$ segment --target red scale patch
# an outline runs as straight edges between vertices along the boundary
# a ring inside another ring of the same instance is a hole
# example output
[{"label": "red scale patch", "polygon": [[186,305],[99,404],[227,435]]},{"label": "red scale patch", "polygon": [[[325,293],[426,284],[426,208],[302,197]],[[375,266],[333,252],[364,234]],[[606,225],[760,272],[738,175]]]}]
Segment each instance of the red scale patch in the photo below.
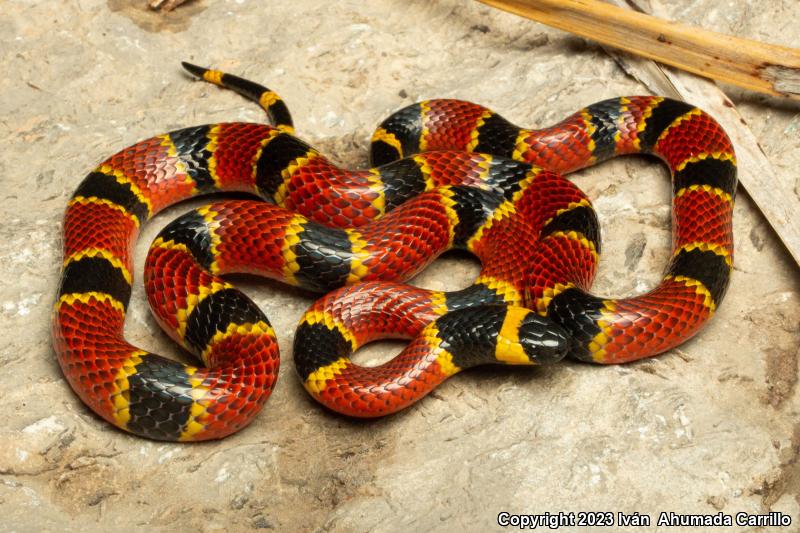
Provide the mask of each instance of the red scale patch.
[{"label": "red scale patch", "polygon": [[279,350],[276,340],[272,335],[253,332],[244,334],[236,333],[227,334],[222,340],[211,343],[208,355],[208,366],[213,368],[222,367],[229,367],[229,392],[245,402],[251,402],[255,397],[263,397],[262,391],[273,387],[277,376],[279,363]]},{"label": "red scale patch", "polygon": [[482,174],[486,171],[480,165],[488,159],[481,154],[462,152],[455,153],[451,152],[427,152],[420,155],[430,170],[430,178],[434,186],[451,185],[473,185],[485,188]]},{"label": "red scale patch", "polygon": [[73,203],[67,210],[64,221],[64,256],[68,257],[79,251],[93,248],[107,251],[120,260],[132,274],[131,243],[138,234],[138,228],[133,218],[122,210],[103,203]]},{"label": "red scale patch", "polygon": [[260,410],[269,397],[277,379],[279,363],[279,352],[276,340],[271,335],[241,334],[234,333],[214,344],[209,355],[211,366],[222,365],[216,369],[200,369],[192,377],[193,381],[202,382],[201,388],[206,390],[206,395],[200,402],[208,407],[198,421],[206,427],[197,437],[204,439],[211,439],[223,437],[245,426]]},{"label": "red scale patch", "polygon": [[299,213],[317,222],[330,227],[361,227],[381,214],[374,204],[380,194],[369,187],[368,171],[351,172],[340,169],[321,157],[312,160],[295,170],[286,186],[287,196],[283,203],[285,208]]},{"label": "red scale patch", "polygon": [[114,381],[122,364],[135,349],[122,338],[124,314],[109,301],[101,301],[91,297],[86,303],[77,301],[72,304],[61,304],[53,325],[53,340],[60,364],[69,382],[85,403],[101,416],[113,423],[113,410],[110,402]]},{"label": "red scale patch", "polygon": [[700,154],[710,154],[715,153],[730,154],[734,152],[729,139],[720,126],[707,115],[699,114],[683,120],[669,128],[665,136],[661,138],[654,148],[654,152],[664,157],[672,170],[689,159]]},{"label": "red scale patch", "polygon": [[475,129],[479,118],[488,110],[484,107],[468,102],[457,100],[431,100],[429,104],[429,109],[423,118],[423,125],[427,130],[427,134],[424,139],[427,150],[464,150],[471,141],[471,131]]},{"label": "red scale patch", "polygon": [[282,254],[282,249],[285,243],[287,227],[294,216],[290,211],[268,204],[241,201],[214,204],[210,209],[218,214],[214,217],[221,224],[213,231],[219,242],[216,247],[216,264],[221,274],[232,273],[250,273],[264,276],[274,279],[283,279],[284,260]]},{"label": "red scale patch", "polygon": [[[418,337],[411,342],[403,352],[385,364],[375,367],[348,366],[343,372],[327,382],[325,389],[319,395],[319,400],[341,413],[356,417],[371,417],[382,416],[396,412],[416,402],[425,396],[446,378],[436,361],[436,352],[432,351],[424,338]],[[376,385],[376,383],[386,383],[386,385]]]},{"label": "red scale patch", "polygon": [[704,296],[682,282],[665,281],[653,291],[639,297],[617,300],[615,313],[610,327],[611,339],[604,347],[606,355],[602,363],[623,363],[660,353],[675,347],[694,335],[710,317],[710,309],[704,305]]},{"label": "red scale patch", "polygon": [[699,189],[687,191],[679,197],[675,198],[673,205],[674,228],[673,241],[675,247],[695,242],[703,242],[721,245],[729,252],[733,253],[732,228],[732,206],[730,201],[712,192]]},{"label": "red scale patch", "polygon": [[371,224],[362,228],[361,235],[367,244],[365,248],[369,253],[369,257],[363,262],[369,273],[363,280],[405,280],[422,270],[440,254],[448,248],[450,220],[437,192],[427,192],[407,202]]},{"label": "red scale patch", "polygon": [[584,120],[580,114],[576,113],[560,123],[552,127],[529,131],[522,141],[528,148],[521,153],[520,159],[531,164],[559,173],[567,173],[587,166],[592,160],[593,154],[590,148],[591,137],[585,126]]},{"label": "red scale patch", "polygon": [[216,174],[221,189],[231,191],[238,191],[253,192],[255,188],[253,177],[253,171],[254,159],[264,139],[268,138],[274,130],[271,126],[251,123],[228,123],[219,125],[219,132],[216,139],[216,148],[213,153],[216,164]]},{"label": "red scale patch", "polygon": [[[482,263],[481,275],[505,282],[513,286],[520,295],[524,292],[529,272],[540,245],[537,238],[538,233],[527,223],[519,217],[510,217],[494,222],[491,227],[483,232],[480,240],[474,244],[473,251]],[[515,250],[515,254],[509,254],[508,250]]]},{"label": "red scale patch", "polygon": [[525,299],[526,306],[536,310],[547,289],[552,289],[558,285],[574,284],[578,288],[588,290],[594,279],[597,268],[595,257],[588,248],[575,239],[559,236],[552,236],[542,240],[533,259],[531,272],[528,283]]},{"label": "red scale patch", "polygon": [[359,346],[371,341],[388,338],[412,339],[431,322],[437,318],[431,299],[431,291],[399,283],[385,282],[365,282],[344,287],[332,292],[315,302],[308,312],[315,311],[337,317],[356,340]]}]

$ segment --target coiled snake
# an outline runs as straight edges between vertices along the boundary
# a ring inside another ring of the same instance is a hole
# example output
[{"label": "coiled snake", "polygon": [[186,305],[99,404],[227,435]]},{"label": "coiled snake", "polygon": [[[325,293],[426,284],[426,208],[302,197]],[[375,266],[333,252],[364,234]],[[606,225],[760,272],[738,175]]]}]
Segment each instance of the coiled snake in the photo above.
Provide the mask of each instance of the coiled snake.
[{"label": "coiled snake", "polygon": [[[483,363],[536,364],[557,361],[567,355],[598,363],[622,363],[658,354],[687,340],[709,320],[724,296],[732,268],[732,211],[737,180],[734,153],[727,135],[710,116],[684,102],[648,96],[614,98],[588,106],[552,127],[535,130],[521,129],[484,107],[457,100],[427,100],[402,109],[385,120],[372,137],[372,169],[346,171],[294,136],[289,111],[276,93],[242,78],[184,63],[193,74],[259,102],[274,124],[222,123],[181,129],[145,140],[112,155],[87,176],[74,193],[65,213],[63,273],[53,319],[53,341],[60,365],[71,386],[90,408],[114,425],[141,436],[164,440],[205,440],[226,436],[250,422],[269,396],[277,376],[279,357],[275,334],[259,307],[219,276],[236,272],[253,273],[326,294],[305,313],[296,332],[293,352],[296,369],[308,392],[327,407],[350,416],[375,417],[398,411],[416,401],[458,370]],[[673,254],[661,284],[648,293],[625,299],[606,299],[589,294],[600,250],[597,218],[587,197],[561,175],[621,154],[652,153],[668,163],[673,182]],[[251,192],[262,200],[219,201],[187,213],[160,231],[146,259],[144,283],[155,316],[171,337],[199,358],[203,366],[188,366],[135,347],[123,338],[123,322],[130,297],[133,269],[131,252],[141,225],[161,209],[189,197],[221,191]],[[464,290],[444,293],[402,285],[448,248],[468,249],[483,265],[475,284]],[[349,354],[369,341],[390,337],[412,339],[400,355],[379,367],[362,367],[350,362]]]}]

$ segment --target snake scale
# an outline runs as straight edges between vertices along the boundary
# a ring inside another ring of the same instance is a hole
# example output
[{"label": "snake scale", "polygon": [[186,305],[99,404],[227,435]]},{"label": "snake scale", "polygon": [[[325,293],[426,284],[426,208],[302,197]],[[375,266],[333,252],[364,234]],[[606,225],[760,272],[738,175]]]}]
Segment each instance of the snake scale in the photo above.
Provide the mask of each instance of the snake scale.
[{"label": "snake scale", "polygon": [[[653,356],[688,340],[710,319],[724,297],[733,265],[732,212],[737,182],[735,156],[727,135],[709,115],[687,103],[654,96],[620,97],[592,104],[553,126],[536,130],[517,127],[487,108],[459,100],[428,100],[406,107],[384,120],[371,139],[372,169],[344,170],[294,135],[290,113],[278,94],[256,83],[214,70],[183,64],[192,74],[258,102],[273,124],[224,123],[185,128],[144,140],[109,157],[83,179],[69,202],[64,219],[64,261],[52,328],[57,358],[71,387],[93,411],[119,428],[150,439],[191,441],[221,438],[250,423],[275,386],[279,364],[278,344],[268,319],[253,302],[221,277],[230,273],[254,273],[324,294],[303,316],[295,335],[293,355],[297,372],[309,394],[330,409],[354,417],[374,417],[396,412],[419,400],[446,378],[475,364],[494,363],[525,365],[555,362],[566,356],[597,363],[620,363]],[[600,251],[598,220],[585,193],[560,176],[622,154],[653,154],[666,162],[672,177],[673,252],[662,281],[654,290],[631,298],[609,299],[590,294]],[[261,199],[218,201],[189,212],[165,227],[154,241],[145,263],[144,286],[157,320],[173,339],[197,356],[202,365],[190,366],[135,347],[124,339],[123,326],[133,278],[132,250],[142,224],[167,206],[197,195],[230,191],[251,193]],[[471,287],[455,292],[431,291],[403,284],[448,249],[466,249],[482,262],[480,274]],[[362,345],[385,337],[411,340],[395,359],[373,368],[354,365],[349,356]]]}]

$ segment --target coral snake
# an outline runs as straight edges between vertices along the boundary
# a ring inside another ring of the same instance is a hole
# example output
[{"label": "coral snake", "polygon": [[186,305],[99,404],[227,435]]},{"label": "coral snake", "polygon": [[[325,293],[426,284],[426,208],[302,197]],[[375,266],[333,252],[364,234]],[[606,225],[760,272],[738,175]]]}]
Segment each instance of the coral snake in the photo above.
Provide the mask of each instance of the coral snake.
[{"label": "coral snake", "polygon": [[[484,363],[529,365],[557,361],[567,355],[598,363],[621,363],[655,355],[688,340],[710,319],[724,296],[732,269],[732,211],[737,181],[734,152],[728,137],[712,117],[684,102],[649,96],[615,98],[590,105],[550,128],[520,129],[485,107],[458,100],[428,100],[406,107],[387,118],[372,136],[372,169],[346,171],[294,136],[290,112],[276,93],[242,78],[184,63],[190,73],[257,101],[274,124],[224,123],[185,128],[144,140],[106,159],[82,181],[69,202],[65,215],[63,271],[53,319],[53,343],[62,369],[73,389],[92,410],[119,428],[153,439],[186,441],[220,438],[249,424],[269,396],[277,378],[279,356],[275,333],[257,305],[219,276],[231,273],[253,273],[314,291],[328,292],[303,315],[295,335],[293,354],[297,372],[309,394],[327,407],[350,416],[373,417],[395,412],[415,402],[458,370]],[[597,218],[588,198],[572,183],[559,176],[620,154],[651,153],[666,162],[672,175],[673,253],[662,282],[653,290],[631,298],[607,299],[589,294],[600,250]],[[157,320],[174,340],[197,356],[203,365],[190,366],[140,349],[124,340],[123,325],[133,277],[132,250],[142,224],[165,207],[190,197],[221,191],[251,192],[261,200],[219,201],[188,212],[162,230],[152,245],[145,264],[144,284]],[[472,286],[456,292],[436,292],[403,284],[447,249],[467,249],[483,263],[480,274]],[[381,337],[411,339],[400,355],[380,366],[363,368],[351,362],[351,352]]]}]

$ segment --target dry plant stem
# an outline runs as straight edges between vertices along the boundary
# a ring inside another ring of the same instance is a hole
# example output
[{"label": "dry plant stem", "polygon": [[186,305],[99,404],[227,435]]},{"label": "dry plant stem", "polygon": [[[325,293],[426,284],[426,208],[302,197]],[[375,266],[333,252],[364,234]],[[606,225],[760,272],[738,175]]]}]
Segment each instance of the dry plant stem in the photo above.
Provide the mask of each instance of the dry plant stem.
[{"label": "dry plant stem", "polygon": [[148,7],[153,10],[171,11],[180,5],[190,0],[150,0],[148,3]]},{"label": "dry plant stem", "polygon": [[692,26],[660,19],[646,14],[622,8],[597,0],[478,0],[485,4],[618,48],[703,76],[715,79],[767,94],[800,100],[800,50],[768,44],[717,33]]}]

